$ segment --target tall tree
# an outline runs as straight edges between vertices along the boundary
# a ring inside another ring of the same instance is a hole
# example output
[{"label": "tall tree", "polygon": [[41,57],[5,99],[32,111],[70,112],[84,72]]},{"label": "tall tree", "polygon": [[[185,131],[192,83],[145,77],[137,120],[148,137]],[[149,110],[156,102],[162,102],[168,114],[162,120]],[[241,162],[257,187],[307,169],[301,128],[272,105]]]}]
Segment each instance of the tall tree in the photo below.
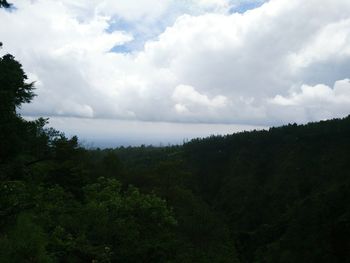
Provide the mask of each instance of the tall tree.
[{"label": "tall tree", "polygon": [[32,141],[38,137],[32,134],[37,134],[39,126],[37,122],[30,122],[25,120],[17,113],[17,109],[21,107],[21,104],[30,102],[35,95],[33,94],[34,84],[27,81],[27,76],[23,70],[21,65],[11,54],[7,54],[0,58],[0,178],[18,178],[22,176],[24,160],[22,157],[32,150],[35,143]]},{"label": "tall tree", "polygon": [[12,56],[12,55],[8,54],[0,58],[0,119],[4,120],[11,115],[16,114],[16,108],[20,107],[22,103],[26,103],[30,102],[35,95],[33,94],[34,83],[27,83],[27,76],[24,72],[20,63]]}]

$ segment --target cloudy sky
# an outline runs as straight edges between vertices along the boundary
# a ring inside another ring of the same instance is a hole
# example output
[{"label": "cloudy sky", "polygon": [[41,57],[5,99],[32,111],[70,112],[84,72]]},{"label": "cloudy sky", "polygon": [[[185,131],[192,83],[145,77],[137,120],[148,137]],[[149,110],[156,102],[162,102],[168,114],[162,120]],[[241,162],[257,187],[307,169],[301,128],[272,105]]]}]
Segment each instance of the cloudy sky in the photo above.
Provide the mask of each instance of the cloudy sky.
[{"label": "cloudy sky", "polygon": [[294,122],[300,123],[345,116],[350,113],[350,1],[342,0],[136,0],[11,0],[15,7],[10,11],[0,10],[0,40],[5,44],[0,54],[11,53],[22,63],[31,80],[36,81],[36,97],[33,103],[22,106],[22,115],[29,117],[50,116],[52,125],[70,134],[77,134],[89,143],[99,145],[106,144],[175,143],[191,137],[228,133],[239,130],[266,127]]}]

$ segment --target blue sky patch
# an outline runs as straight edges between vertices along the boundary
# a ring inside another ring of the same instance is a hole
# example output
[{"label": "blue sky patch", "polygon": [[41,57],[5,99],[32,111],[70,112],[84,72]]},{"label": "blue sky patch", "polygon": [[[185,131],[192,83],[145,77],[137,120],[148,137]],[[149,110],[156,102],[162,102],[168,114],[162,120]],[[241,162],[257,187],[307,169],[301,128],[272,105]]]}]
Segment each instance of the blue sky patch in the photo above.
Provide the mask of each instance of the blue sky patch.
[{"label": "blue sky patch", "polygon": [[259,7],[265,3],[267,1],[253,1],[255,2],[248,1],[250,2],[244,1],[246,2],[243,2],[237,6],[233,7],[229,12],[230,14],[235,13],[245,13],[246,11],[254,9]]}]

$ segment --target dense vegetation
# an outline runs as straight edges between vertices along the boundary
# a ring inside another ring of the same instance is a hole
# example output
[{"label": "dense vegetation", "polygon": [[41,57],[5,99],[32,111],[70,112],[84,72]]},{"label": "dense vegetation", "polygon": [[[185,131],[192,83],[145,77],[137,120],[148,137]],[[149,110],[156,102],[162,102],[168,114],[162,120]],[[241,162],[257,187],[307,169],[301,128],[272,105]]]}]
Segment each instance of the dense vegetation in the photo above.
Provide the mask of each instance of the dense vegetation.
[{"label": "dense vegetation", "polygon": [[217,246],[212,262],[225,262],[221,259],[216,259],[227,245],[232,243],[240,262],[349,262],[350,246],[350,117],[298,126],[294,124],[278,128],[272,128],[268,131],[254,131],[225,136],[213,136],[208,138],[194,140],[180,147],[156,148],[149,147],[131,148],[122,148],[103,152],[116,154],[125,168],[120,178],[126,183],[132,183],[147,192],[152,191],[165,198],[172,205],[180,223],[191,240],[199,240],[204,243],[194,243],[194,247],[205,246],[204,252]]},{"label": "dense vegetation", "polygon": [[[161,147],[146,146],[111,149],[86,149],[79,144],[77,137],[68,138],[62,133],[46,126],[47,120],[41,118],[34,121],[27,121],[18,114],[18,108],[24,103],[30,102],[34,96],[32,83],[28,83],[20,63],[11,54],[0,57],[0,262],[277,262],[350,262],[350,117],[301,125],[290,125],[265,131],[255,131],[193,140],[181,146]],[[6,1],[0,1],[0,5],[6,5]]]}]

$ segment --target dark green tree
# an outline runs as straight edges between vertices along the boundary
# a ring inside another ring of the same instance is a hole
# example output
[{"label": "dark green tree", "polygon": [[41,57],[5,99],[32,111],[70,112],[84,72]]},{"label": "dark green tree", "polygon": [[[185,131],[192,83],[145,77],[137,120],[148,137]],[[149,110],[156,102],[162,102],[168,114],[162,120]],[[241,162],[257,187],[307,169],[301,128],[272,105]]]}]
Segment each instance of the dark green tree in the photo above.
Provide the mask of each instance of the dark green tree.
[{"label": "dark green tree", "polygon": [[34,83],[27,83],[27,76],[24,72],[20,63],[12,56],[12,55],[8,54],[0,58],[0,120],[4,121],[15,114],[16,114],[16,109],[21,106],[22,103],[27,103],[31,101],[35,95],[34,95],[33,91],[34,87]]},{"label": "dark green tree", "polygon": [[27,76],[23,70],[22,66],[11,54],[7,54],[0,58],[0,178],[20,178],[23,174],[24,167],[28,157],[35,150],[43,143],[38,143],[37,139],[46,137],[40,131],[46,122],[44,119],[33,121],[26,121],[17,113],[17,109],[24,103],[29,103],[35,95],[33,94],[34,84],[27,81]]},{"label": "dark green tree", "polygon": [[11,4],[6,1],[8,0],[0,0],[0,9],[2,7],[7,8],[11,7]]}]

